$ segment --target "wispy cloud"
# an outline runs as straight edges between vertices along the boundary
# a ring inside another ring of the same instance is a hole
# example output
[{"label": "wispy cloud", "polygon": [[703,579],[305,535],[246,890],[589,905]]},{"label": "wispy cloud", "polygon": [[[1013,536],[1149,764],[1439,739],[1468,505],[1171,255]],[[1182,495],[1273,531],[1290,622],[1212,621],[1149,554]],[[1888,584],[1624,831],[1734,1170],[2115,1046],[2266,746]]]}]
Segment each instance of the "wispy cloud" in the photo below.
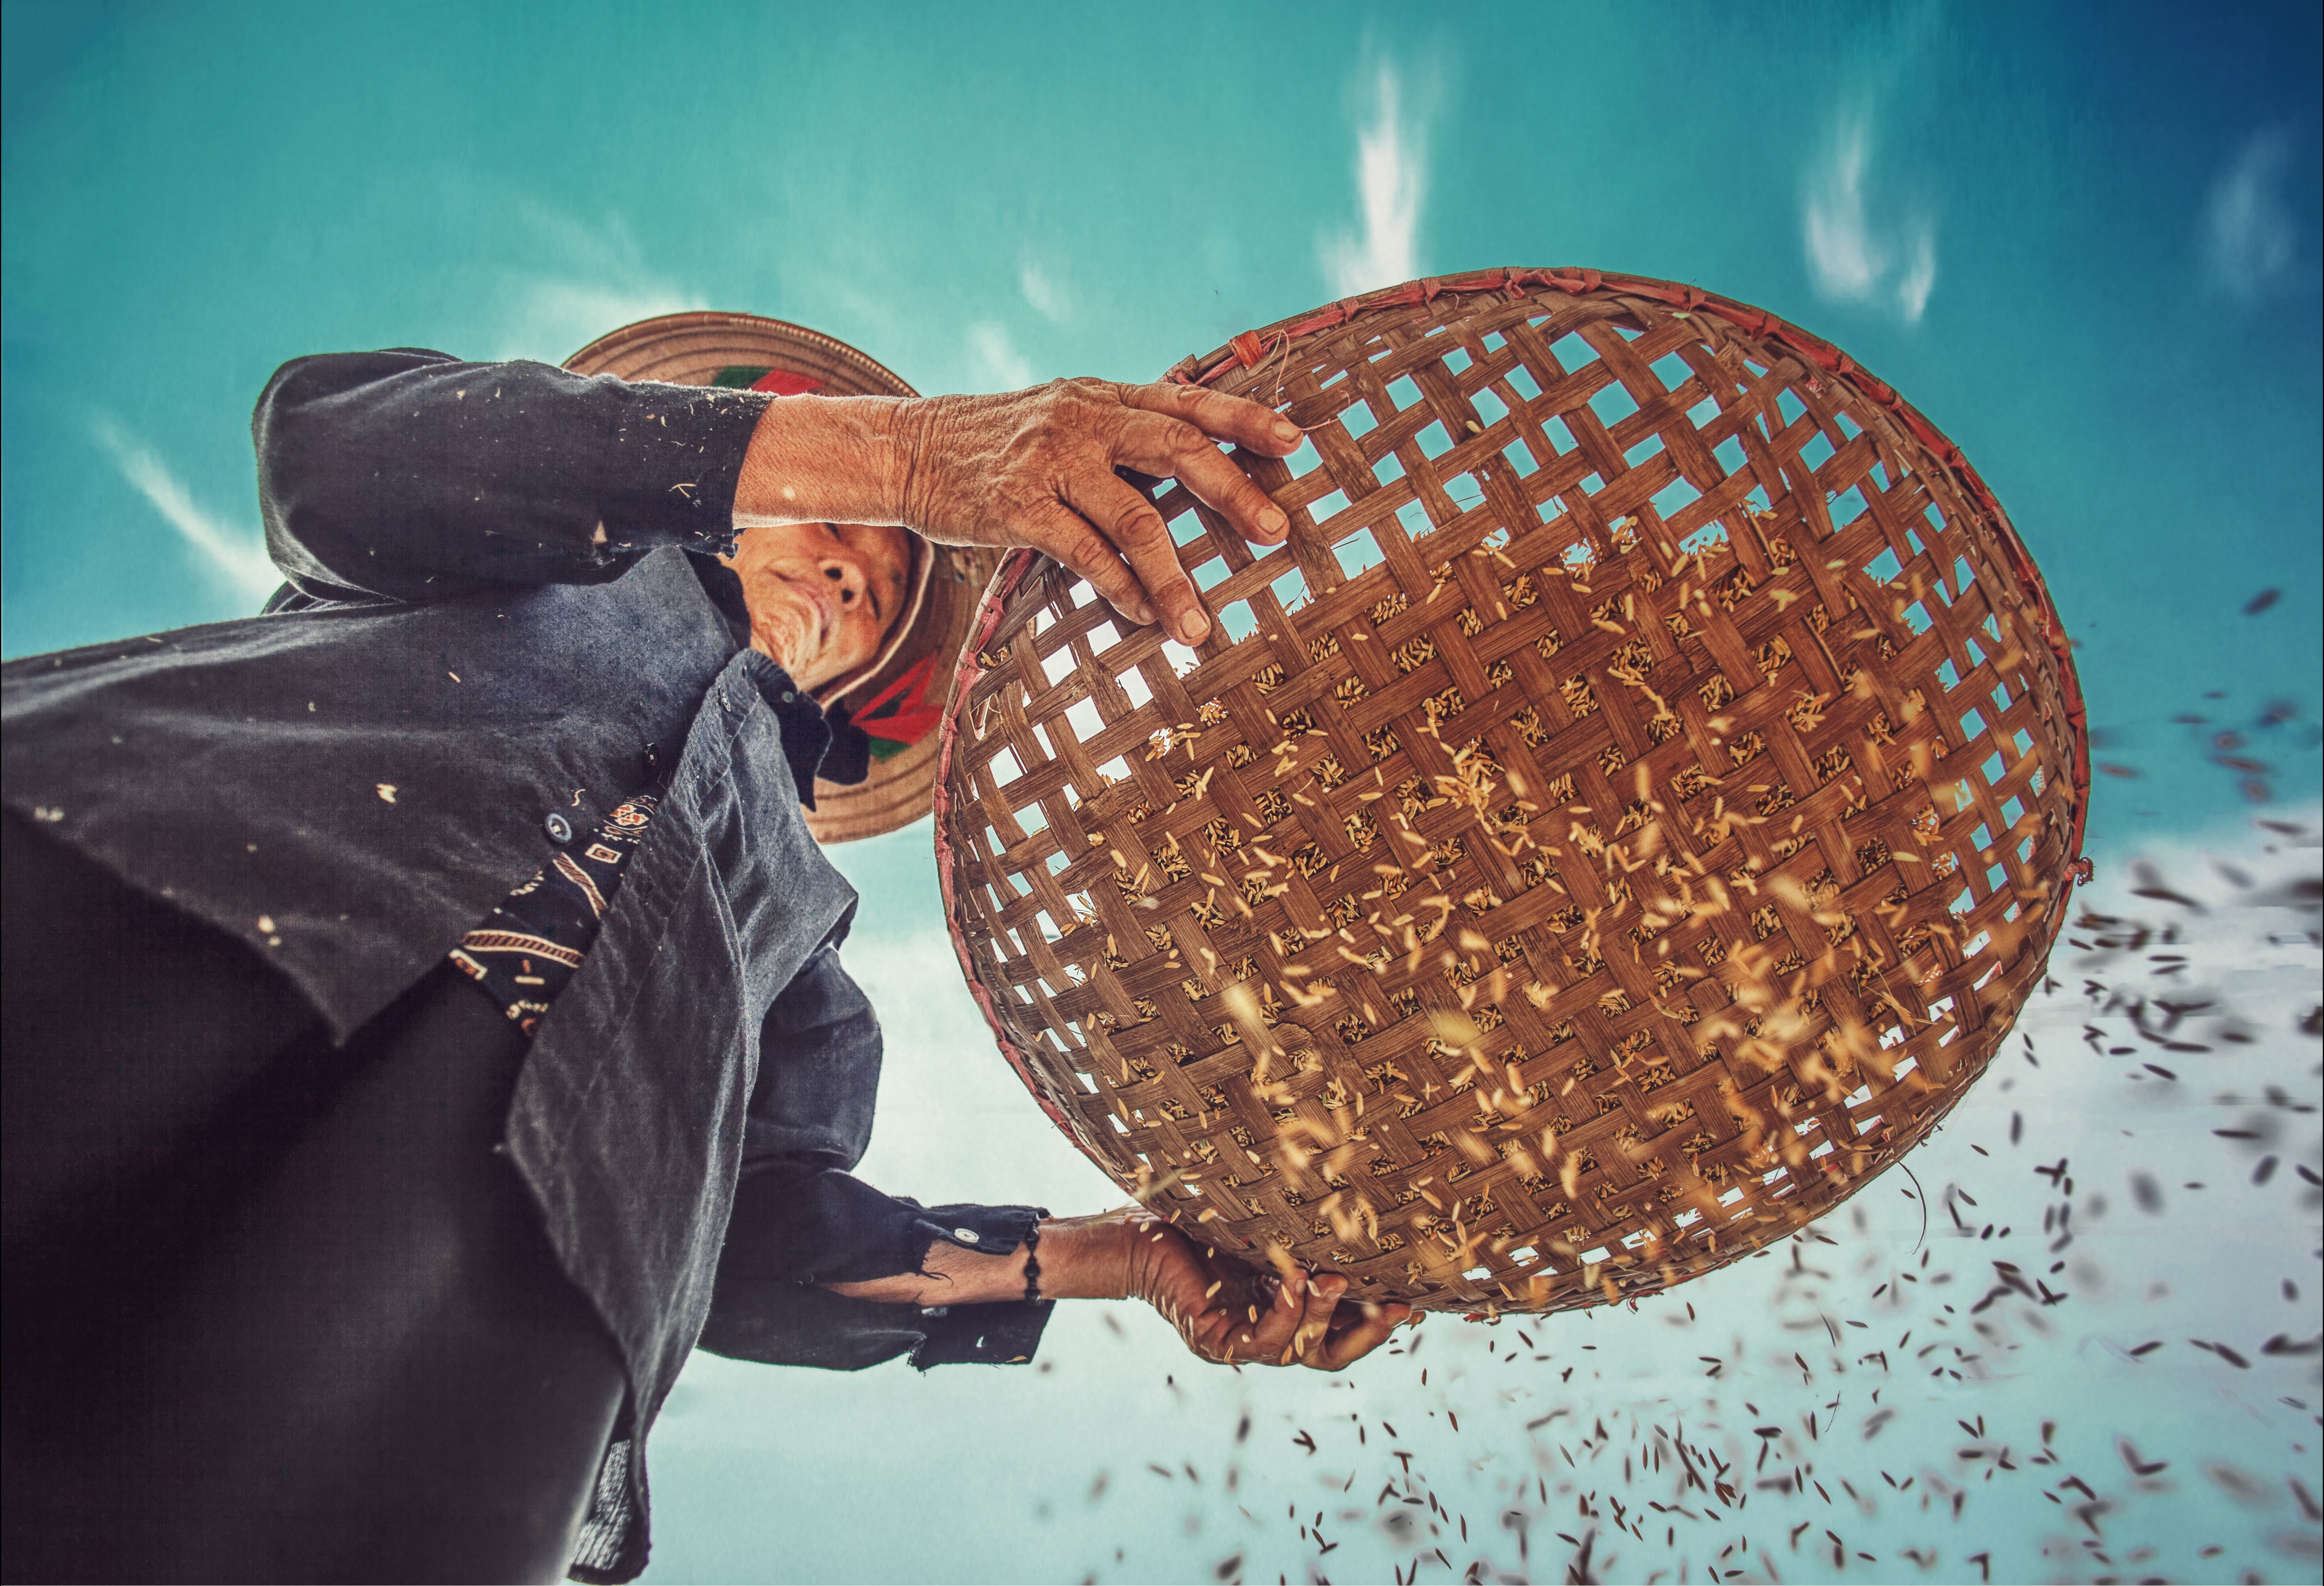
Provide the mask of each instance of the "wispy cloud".
[{"label": "wispy cloud", "polygon": [[1319,260],[1333,291],[1343,297],[1404,281],[1417,276],[1417,234],[1425,196],[1425,118],[1409,105],[1403,76],[1393,63],[1380,62],[1367,87],[1368,119],[1359,131],[1355,170],[1361,215],[1360,230],[1342,230],[1322,239]]},{"label": "wispy cloud", "polygon": [[521,283],[513,293],[495,356],[558,363],[605,333],[635,321],[666,313],[708,307],[702,298],[675,290],[632,290],[615,285],[550,277],[532,277]]},{"label": "wispy cloud", "polygon": [[2298,256],[2297,224],[2285,190],[2292,174],[2293,149],[2284,130],[2273,127],[2250,136],[2216,176],[2205,200],[2200,242],[2204,272],[2212,284],[2242,300],[2257,301],[2290,285],[2302,272]]},{"label": "wispy cloud", "polygon": [[89,421],[93,437],[112,457],[124,477],[185,540],[198,566],[237,595],[261,601],[281,584],[281,576],[267,556],[263,536],[254,526],[233,523],[212,515],[196,503],[188,489],[152,452],[129,436],[110,416],[99,412]]},{"label": "wispy cloud", "polygon": [[1894,308],[1908,325],[1921,320],[1938,276],[1935,225],[1925,212],[1911,210],[1887,217],[1877,215],[1869,179],[1874,146],[1869,115],[1847,116],[1835,126],[1828,149],[1806,173],[1801,213],[1804,249],[1816,291],[1828,300]]},{"label": "wispy cloud", "polygon": [[1071,318],[1074,307],[1070,295],[1038,263],[1028,257],[1020,263],[1019,280],[1020,290],[1027,303],[1045,318],[1055,324],[1062,324]]},{"label": "wispy cloud", "polygon": [[973,322],[966,330],[969,349],[982,375],[992,383],[993,389],[1012,390],[1034,384],[1035,375],[1031,364],[1019,350],[1006,327],[993,320]]},{"label": "wispy cloud", "polygon": [[499,335],[492,355],[559,362],[595,338],[630,322],[660,314],[711,307],[700,294],[688,290],[650,266],[625,221],[614,215],[592,223],[543,205],[528,203],[518,206],[552,267],[509,272],[503,281]]}]

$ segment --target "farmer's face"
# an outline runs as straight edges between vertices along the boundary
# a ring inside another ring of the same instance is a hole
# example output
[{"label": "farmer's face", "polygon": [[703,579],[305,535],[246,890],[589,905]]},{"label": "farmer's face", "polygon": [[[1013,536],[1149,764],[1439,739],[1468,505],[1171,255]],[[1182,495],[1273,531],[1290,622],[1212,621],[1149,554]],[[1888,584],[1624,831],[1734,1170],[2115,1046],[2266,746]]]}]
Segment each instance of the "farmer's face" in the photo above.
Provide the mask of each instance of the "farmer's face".
[{"label": "farmer's face", "polygon": [[777,659],[798,685],[810,689],[861,668],[878,654],[906,604],[910,570],[910,544],[907,531],[896,527],[815,523],[755,527],[740,535],[734,556],[721,558],[740,576],[750,612],[753,646]]}]

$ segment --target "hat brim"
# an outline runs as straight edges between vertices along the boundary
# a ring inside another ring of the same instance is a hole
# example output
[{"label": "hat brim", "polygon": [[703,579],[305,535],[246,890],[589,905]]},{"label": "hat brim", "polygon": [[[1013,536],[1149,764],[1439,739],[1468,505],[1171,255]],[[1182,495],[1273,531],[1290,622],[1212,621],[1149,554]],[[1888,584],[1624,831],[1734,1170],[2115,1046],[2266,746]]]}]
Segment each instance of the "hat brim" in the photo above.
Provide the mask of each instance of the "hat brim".
[{"label": "hat brim", "polygon": [[[574,354],[563,366],[576,373],[680,384],[708,385],[751,368],[778,371],[816,385],[816,395],[917,397],[910,385],[874,359],[838,339],[795,324],[742,313],[692,310],[650,318],[611,331]],[[999,561],[997,551],[927,544],[916,558],[928,569],[914,618],[869,673],[846,681],[825,703],[859,712],[910,669],[933,654],[930,687],[948,691],[957,669],[954,662],[973,625],[982,589]],[[805,813],[809,830],[823,844],[864,839],[899,829],[929,812],[936,767],[938,733],[933,730],[873,761],[865,781],[847,787],[817,779],[815,808]],[[935,699],[938,716],[948,714],[949,699]]]}]

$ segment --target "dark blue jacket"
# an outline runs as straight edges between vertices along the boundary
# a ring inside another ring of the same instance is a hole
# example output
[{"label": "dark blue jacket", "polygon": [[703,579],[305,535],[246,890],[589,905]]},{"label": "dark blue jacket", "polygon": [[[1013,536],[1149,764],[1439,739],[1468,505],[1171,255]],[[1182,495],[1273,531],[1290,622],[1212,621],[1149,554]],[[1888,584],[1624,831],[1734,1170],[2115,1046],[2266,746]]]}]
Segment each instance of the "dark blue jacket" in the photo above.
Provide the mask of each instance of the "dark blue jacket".
[{"label": "dark blue jacket", "polygon": [[551,853],[553,830],[587,831],[628,793],[665,779],[669,792],[587,958],[544,1020],[520,1080],[505,1134],[567,1273],[596,1305],[628,1362],[632,1409],[607,1465],[579,1565],[589,1578],[628,1578],[645,1563],[643,1438],[690,1349],[850,1369],[910,1351],[918,1364],[1028,1357],[1047,1306],[971,1306],[943,1315],[835,1296],[814,1284],[913,1270],[935,1237],[1012,1248],[1036,1216],[1029,1207],[918,1207],[848,1176],[868,1143],[881,1046],[877,1019],[838,960],[857,899],[807,831],[799,804],[828,734],[817,708],[767,656],[744,647],[688,555],[727,548],[740,461],[766,396],[576,376],[537,364],[473,364],[410,350],[300,359],[277,372],[253,419],[268,546],[289,583],[264,615],[8,663],[5,670],[5,795],[10,806],[128,881],[248,943],[279,966],[342,1037],[395,1000]]}]

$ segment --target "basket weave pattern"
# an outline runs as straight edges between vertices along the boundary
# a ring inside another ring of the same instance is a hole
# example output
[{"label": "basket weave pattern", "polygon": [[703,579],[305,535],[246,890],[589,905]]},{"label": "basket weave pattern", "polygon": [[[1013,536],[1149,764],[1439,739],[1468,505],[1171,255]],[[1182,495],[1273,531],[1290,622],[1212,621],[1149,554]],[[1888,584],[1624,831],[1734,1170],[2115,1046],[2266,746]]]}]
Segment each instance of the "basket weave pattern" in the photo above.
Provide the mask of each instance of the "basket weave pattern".
[{"label": "basket weave pattern", "polygon": [[1499,272],[1379,292],[1242,338],[1172,375],[1274,404],[1311,431],[1289,463],[1245,461],[1294,521],[1288,544],[1259,554],[1175,485],[1157,501],[1221,622],[1197,654],[1119,622],[1084,584],[1029,552],[1003,564],[961,670],[937,790],[937,845],[955,945],[1011,1065],[1082,1149],[1149,1205],[1255,1261],[1348,1272],[1362,1295],[1441,1309],[1557,1310],[1637,1296],[1743,1256],[1824,1213],[1922,1139],[1986,1066],[2038,975],[2064,911],[2089,779],[2078,686],[2049,597],[1997,504],[1942,435],[1840,353],[1758,311],[1670,283],[1567,272]]}]

